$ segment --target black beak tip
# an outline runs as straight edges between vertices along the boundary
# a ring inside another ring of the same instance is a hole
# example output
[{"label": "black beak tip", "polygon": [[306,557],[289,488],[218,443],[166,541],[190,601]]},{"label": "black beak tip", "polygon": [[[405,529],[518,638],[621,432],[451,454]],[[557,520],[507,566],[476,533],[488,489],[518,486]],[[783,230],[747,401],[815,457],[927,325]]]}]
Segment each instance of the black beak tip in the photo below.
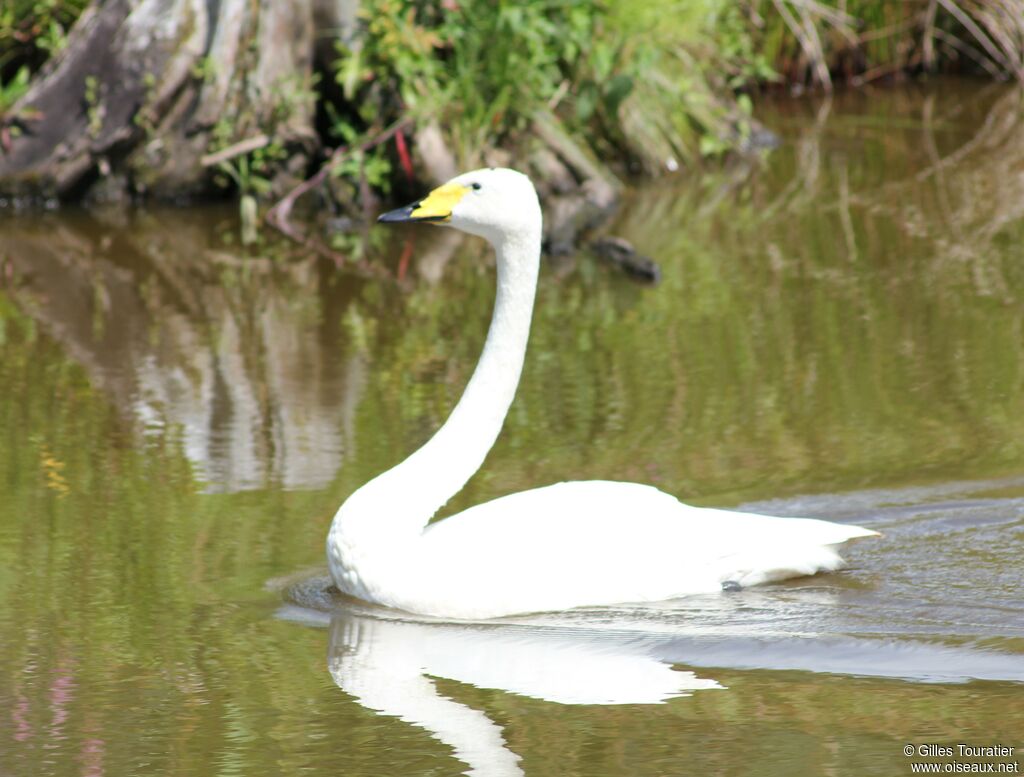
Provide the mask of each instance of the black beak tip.
[{"label": "black beak tip", "polygon": [[415,206],[411,205],[386,212],[380,215],[377,219],[378,223],[397,223],[412,221],[411,215]]}]

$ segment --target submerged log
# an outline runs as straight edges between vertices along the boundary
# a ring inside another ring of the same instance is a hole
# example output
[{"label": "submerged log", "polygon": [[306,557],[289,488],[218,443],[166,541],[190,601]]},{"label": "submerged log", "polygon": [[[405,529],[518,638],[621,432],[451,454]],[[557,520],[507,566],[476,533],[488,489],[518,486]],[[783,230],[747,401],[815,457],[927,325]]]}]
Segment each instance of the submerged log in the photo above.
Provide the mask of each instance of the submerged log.
[{"label": "submerged log", "polygon": [[[240,188],[279,191],[304,172],[318,144],[313,128],[314,98],[311,88],[313,57],[313,0],[96,0],[80,17],[63,48],[34,79],[25,95],[0,120],[15,131],[8,148],[0,151],[0,197],[67,200],[87,195],[97,199],[115,199],[145,192],[168,198],[210,193],[218,169],[232,177]],[[251,164],[240,165],[236,156],[205,167],[203,158],[266,133],[269,142],[244,154],[259,153],[259,182]]]},{"label": "submerged log", "polygon": [[659,283],[661,279],[661,268],[653,259],[637,252],[633,245],[624,239],[616,236],[604,236],[590,242],[590,247],[594,254],[618,267],[633,278],[653,284]]}]

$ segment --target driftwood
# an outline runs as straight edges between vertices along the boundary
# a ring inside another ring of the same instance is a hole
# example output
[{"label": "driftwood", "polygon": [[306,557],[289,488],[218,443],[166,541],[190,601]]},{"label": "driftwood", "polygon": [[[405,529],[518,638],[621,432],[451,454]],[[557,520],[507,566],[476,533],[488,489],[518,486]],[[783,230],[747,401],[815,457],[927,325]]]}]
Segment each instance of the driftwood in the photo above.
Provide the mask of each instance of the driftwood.
[{"label": "driftwood", "polygon": [[0,153],[0,197],[74,199],[86,192],[101,200],[146,193],[169,198],[207,193],[213,185],[213,173],[202,160],[264,133],[279,151],[280,162],[265,175],[279,192],[301,177],[318,145],[313,128],[312,62],[314,49],[313,0],[96,0],[74,25],[65,47],[34,79],[26,94],[2,118],[11,140]]}]

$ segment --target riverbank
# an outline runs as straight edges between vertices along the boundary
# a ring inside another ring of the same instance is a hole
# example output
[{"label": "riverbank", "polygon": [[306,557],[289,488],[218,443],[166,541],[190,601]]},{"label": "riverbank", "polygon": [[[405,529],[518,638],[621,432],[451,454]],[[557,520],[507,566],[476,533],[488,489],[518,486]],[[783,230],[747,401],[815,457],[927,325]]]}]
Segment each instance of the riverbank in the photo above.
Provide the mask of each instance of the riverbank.
[{"label": "riverbank", "polygon": [[549,208],[552,244],[565,246],[615,204],[623,180],[695,168],[708,158],[754,151],[772,141],[750,117],[757,90],[775,87],[797,92],[947,71],[973,71],[991,79],[1024,78],[1024,0],[818,3],[800,0],[743,3],[593,0],[515,2],[382,0],[291,0],[262,8],[240,0],[225,0],[213,7],[198,0],[179,0],[159,10],[124,0],[18,5],[0,20],[0,197],[9,206],[237,197],[251,228],[263,213],[271,224],[300,242],[308,238],[292,220],[293,207],[309,206],[330,217],[358,220],[377,210],[381,200],[402,200],[466,167],[514,164],[536,179]]}]

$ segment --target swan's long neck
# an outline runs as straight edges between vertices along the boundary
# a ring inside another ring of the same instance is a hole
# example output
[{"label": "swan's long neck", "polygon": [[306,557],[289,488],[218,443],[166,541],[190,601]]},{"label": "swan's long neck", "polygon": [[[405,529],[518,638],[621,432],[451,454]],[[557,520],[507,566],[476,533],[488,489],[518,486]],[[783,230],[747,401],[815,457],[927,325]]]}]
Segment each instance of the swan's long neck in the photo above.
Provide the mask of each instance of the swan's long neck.
[{"label": "swan's long neck", "polygon": [[540,225],[535,229],[492,239],[497,255],[497,285],[496,302],[482,355],[463,394],[447,421],[428,442],[401,463],[364,485],[347,500],[335,518],[331,541],[365,552],[381,549],[398,550],[405,540],[416,539],[437,511],[456,494],[480,467],[498,435],[517,388],[527,344],[536,287],[540,249]]}]

